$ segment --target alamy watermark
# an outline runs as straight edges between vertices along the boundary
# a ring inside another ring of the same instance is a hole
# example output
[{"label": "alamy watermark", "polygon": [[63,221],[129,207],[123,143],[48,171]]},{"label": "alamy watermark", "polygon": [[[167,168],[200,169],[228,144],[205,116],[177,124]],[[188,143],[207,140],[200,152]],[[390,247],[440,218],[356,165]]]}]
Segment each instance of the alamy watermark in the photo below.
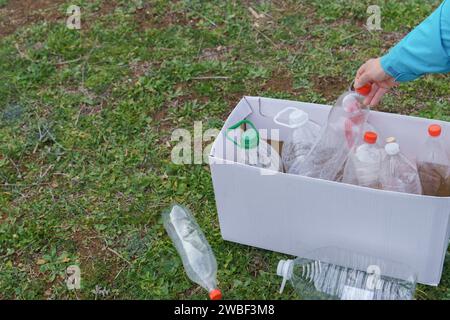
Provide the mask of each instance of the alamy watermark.
[{"label": "alamy watermark", "polygon": [[66,12],[69,16],[67,19],[66,24],[67,28],[71,29],[72,31],[73,29],[80,30],[81,28],[81,9],[79,6],[75,5],[70,5],[72,6],[69,6]]},{"label": "alamy watermark", "polygon": [[[201,164],[208,163],[208,159],[213,143],[213,141],[220,132],[218,129],[212,128],[208,129],[203,133],[203,125],[201,121],[195,121],[194,126],[193,137],[189,130],[180,128],[173,131],[171,139],[172,142],[178,142],[172,150],[171,157],[172,162],[176,164]],[[203,145],[209,143],[205,146]]]},{"label": "alamy watermark", "polygon": [[380,290],[382,287],[382,282],[380,281],[381,275],[381,270],[379,266],[377,265],[369,265],[367,269],[367,274],[370,274],[367,278],[366,284],[366,288],[369,290]]},{"label": "alamy watermark", "polygon": [[369,31],[377,31],[382,30],[381,25],[381,8],[377,5],[370,5],[367,9],[367,14],[371,15],[367,18],[366,26]]},{"label": "alamy watermark", "polygon": [[66,272],[66,285],[69,290],[80,289],[81,287],[81,271],[78,265],[72,265],[67,267]]},{"label": "alamy watermark", "polygon": [[[235,130],[227,137],[225,132],[222,136],[220,129],[212,128],[203,131],[203,125],[201,121],[195,121],[193,128],[193,135],[189,129],[177,128],[172,133],[171,142],[175,144],[171,152],[171,161],[175,164],[181,165],[200,164],[228,164],[231,162],[237,162],[259,167],[262,175],[271,175],[276,174],[281,166],[280,156],[272,153],[278,153],[280,142],[280,138],[279,129],[258,129],[259,146],[247,149],[242,146],[240,141],[240,137],[242,130]],[[214,145],[214,141],[218,142]]]}]

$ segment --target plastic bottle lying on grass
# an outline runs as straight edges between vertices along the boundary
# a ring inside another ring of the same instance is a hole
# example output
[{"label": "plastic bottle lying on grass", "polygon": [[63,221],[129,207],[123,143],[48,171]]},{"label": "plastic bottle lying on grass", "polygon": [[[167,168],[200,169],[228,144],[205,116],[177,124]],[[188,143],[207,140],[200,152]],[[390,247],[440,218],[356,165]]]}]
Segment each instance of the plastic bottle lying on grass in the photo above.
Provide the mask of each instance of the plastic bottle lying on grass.
[{"label": "plastic bottle lying on grass", "polygon": [[217,287],[216,275],[217,273],[217,262],[209,244],[199,226],[188,209],[179,205],[174,205],[169,209],[164,211],[162,215],[165,229],[172,240],[178,252],[182,259],[183,265],[188,276],[191,280],[209,291],[209,296],[211,300],[220,300],[222,297],[221,291]]},{"label": "plastic bottle lying on grass", "polygon": [[[288,107],[279,112],[274,118],[274,122],[280,125],[291,129],[289,138],[284,142],[281,157],[285,171],[291,173],[298,173],[296,172],[291,172],[290,168],[294,162],[299,162],[298,165],[302,162],[317,140],[320,133],[320,126],[314,122],[310,120],[308,114],[305,112],[296,108]],[[280,119],[284,117],[287,118],[288,122],[284,122]]]},{"label": "plastic bottle lying on grass", "polygon": [[354,145],[358,136],[361,132],[368,117],[369,108],[363,104],[364,97],[369,94],[371,89],[371,85],[367,85],[354,91],[348,91],[340,96],[329,114],[327,124],[317,142],[305,158],[305,160],[298,165],[294,163],[291,170],[302,175],[329,180],[337,180],[339,175],[343,168],[349,152]]},{"label": "plastic bottle lying on grass", "polygon": [[387,139],[387,143],[384,148],[386,153],[381,164],[380,179],[381,189],[414,194],[421,194],[422,192],[421,184],[418,172],[415,164],[411,163],[400,151],[400,146],[393,137],[392,137]]},{"label": "plastic bottle lying on grass", "polygon": [[[284,290],[285,282],[289,279],[296,293],[304,300],[411,300],[414,296],[416,277],[409,268],[399,264],[362,255],[336,248],[324,248],[313,253],[310,258],[298,258],[294,260],[280,260],[277,269],[277,275],[283,277],[280,293]],[[339,262],[335,264],[328,263],[329,259]],[[392,274],[396,277],[382,276],[381,274]]]},{"label": "plastic bottle lying on grass", "polygon": [[[275,171],[281,171],[281,159],[279,155],[267,142],[260,138],[258,131],[252,122],[248,120],[243,120],[230,127],[227,131],[227,139],[232,142],[237,146],[237,162],[244,163],[248,165],[254,166]],[[241,126],[245,124],[249,126],[240,136],[240,140],[239,142],[229,136],[231,131],[240,130]]]}]

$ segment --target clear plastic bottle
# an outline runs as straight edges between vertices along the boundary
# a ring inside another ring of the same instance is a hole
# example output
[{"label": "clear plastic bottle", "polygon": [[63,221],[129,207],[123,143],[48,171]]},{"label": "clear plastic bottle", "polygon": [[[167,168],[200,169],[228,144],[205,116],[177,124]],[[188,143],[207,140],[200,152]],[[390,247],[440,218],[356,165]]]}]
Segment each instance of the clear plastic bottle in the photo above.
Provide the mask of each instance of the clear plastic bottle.
[{"label": "clear plastic bottle", "polygon": [[386,140],[387,143],[384,148],[386,153],[381,165],[380,180],[381,188],[384,190],[415,194],[422,194],[422,189],[420,180],[416,165],[409,161],[400,151],[400,146],[392,136]]},{"label": "clear plastic bottle", "polygon": [[[277,275],[283,277],[280,293],[284,290],[286,281],[289,280],[297,294],[305,300],[413,300],[416,283],[416,275],[406,266],[396,263],[359,254],[336,248],[329,247],[315,251],[310,258],[298,258],[294,260],[281,260],[277,267]],[[330,264],[326,261],[338,261]],[[383,275],[388,273],[390,276]]]},{"label": "clear plastic bottle", "polygon": [[[237,155],[236,153],[237,162],[243,163],[261,168],[277,171],[282,171],[282,164],[280,156],[267,142],[261,139],[257,130],[253,123],[248,120],[242,120],[228,129],[227,136],[228,140],[232,141],[237,147]],[[240,143],[229,137],[229,132],[240,128],[244,124],[250,125],[240,136]]]},{"label": "clear plastic bottle", "polygon": [[[274,118],[274,122],[282,126],[289,127],[291,131],[289,138],[284,142],[281,154],[282,163],[283,163],[285,171],[291,173],[296,173],[295,171],[291,171],[290,168],[293,163],[297,161],[301,163],[312,147],[315,143],[320,133],[320,126],[309,119],[309,115],[305,112],[296,108],[289,107],[279,112]],[[283,117],[288,119],[287,123],[281,120]]]},{"label": "clear plastic bottle", "polygon": [[417,162],[418,170],[422,185],[424,195],[450,197],[450,157],[446,150],[450,147],[445,148],[442,141],[441,135],[442,127],[434,123],[434,125],[430,125],[428,129],[429,137],[422,152],[418,155]]},{"label": "clear plastic bottle", "polygon": [[376,144],[377,140],[377,133],[368,131],[364,135],[364,143],[358,146],[355,146],[349,154],[344,170],[343,177],[343,182],[371,188],[380,188],[380,169],[382,157],[381,148]]},{"label": "clear plastic bottle", "polygon": [[163,212],[163,220],[165,229],[172,240],[182,260],[186,273],[191,280],[208,290],[210,299],[215,300],[219,300],[222,296],[221,292],[217,287],[217,282],[216,278],[217,270],[217,265],[216,260],[211,248],[199,226],[192,215],[187,208],[175,204],[169,209]]},{"label": "clear plastic bottle", "polygon": [[[374,126],[367,122],[362,126],[361,131],[362,132],[369,132],[367,131],[374,132],[378,132],[378,131]],[[364,143],[364,136],[363,134],[359,134],[356,138],[354,143],[354,147],[357,146],[358,146]],[[335,181],[342,182],[343,180],[345,165],[347,163],[344,163],[344,165],[340,171],[339,171],[335,180]]]},{"label": "clear plastic bottle", "polygon": [[371,90],[371,86],[367,85],[354,91],[347,91],[339,97],[336,103],[329,113],[327,124],[318,140],[306,157],[304,161],[297,167],[295,164],[291,167],[301,175],[329,180],[337,180],[343,168],[349,152],[355,143],[358,136],[361,133],[368,116],[369,108],[363,103],[365,96],[369,94]]}]

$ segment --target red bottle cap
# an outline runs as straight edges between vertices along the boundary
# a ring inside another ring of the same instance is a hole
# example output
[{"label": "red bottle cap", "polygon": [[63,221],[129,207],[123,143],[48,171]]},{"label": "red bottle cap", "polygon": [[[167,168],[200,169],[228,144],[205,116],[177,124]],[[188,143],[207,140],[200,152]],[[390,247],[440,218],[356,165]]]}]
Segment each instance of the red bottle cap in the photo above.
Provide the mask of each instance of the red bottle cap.
[{"label": "red bottle cap", "polygon": [[209,294],[210,299],[213,300],[221,300],[222,298],[222,294],[220,290],[218,289],[213,289]]},{"label": "red bottle cap", "polygon": [[364,141],[367,143],[371,144],[375,144],[377,140],[377,134],[375,132],[367,131],[364,136]]},{"label": "red bottle cap", "polygon": [[428,131],[429,135],[433,137],[437,137],[441,135],[441,126],[436,124],[434,124],[429,126]]},{"label": "red bottle cap", "polygon": [[372,85],[369,83],[368,83],[363,86],[359,88],[355,88],[356,92],[364,96],[366,96],[370,93],[372,89]]}]

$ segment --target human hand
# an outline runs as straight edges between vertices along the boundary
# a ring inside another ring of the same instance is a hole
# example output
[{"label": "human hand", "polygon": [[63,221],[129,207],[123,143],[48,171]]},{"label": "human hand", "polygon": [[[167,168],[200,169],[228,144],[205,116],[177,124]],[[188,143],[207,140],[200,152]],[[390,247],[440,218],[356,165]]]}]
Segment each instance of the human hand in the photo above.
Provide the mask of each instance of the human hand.
[{"label": "human hand", "polygon": [[371,92],[365,97],[364,104],[372,106],[377,105],[380,101],[384,94],[388,92],[391,88],[397,85],[397,84],[393,78],[385,72],[381,66],[380,59],[381,58],[371,59],[367,61],[358,69],[354,83],[354,88],[359,88],[363,86],[369,82],[372,86]]}]

